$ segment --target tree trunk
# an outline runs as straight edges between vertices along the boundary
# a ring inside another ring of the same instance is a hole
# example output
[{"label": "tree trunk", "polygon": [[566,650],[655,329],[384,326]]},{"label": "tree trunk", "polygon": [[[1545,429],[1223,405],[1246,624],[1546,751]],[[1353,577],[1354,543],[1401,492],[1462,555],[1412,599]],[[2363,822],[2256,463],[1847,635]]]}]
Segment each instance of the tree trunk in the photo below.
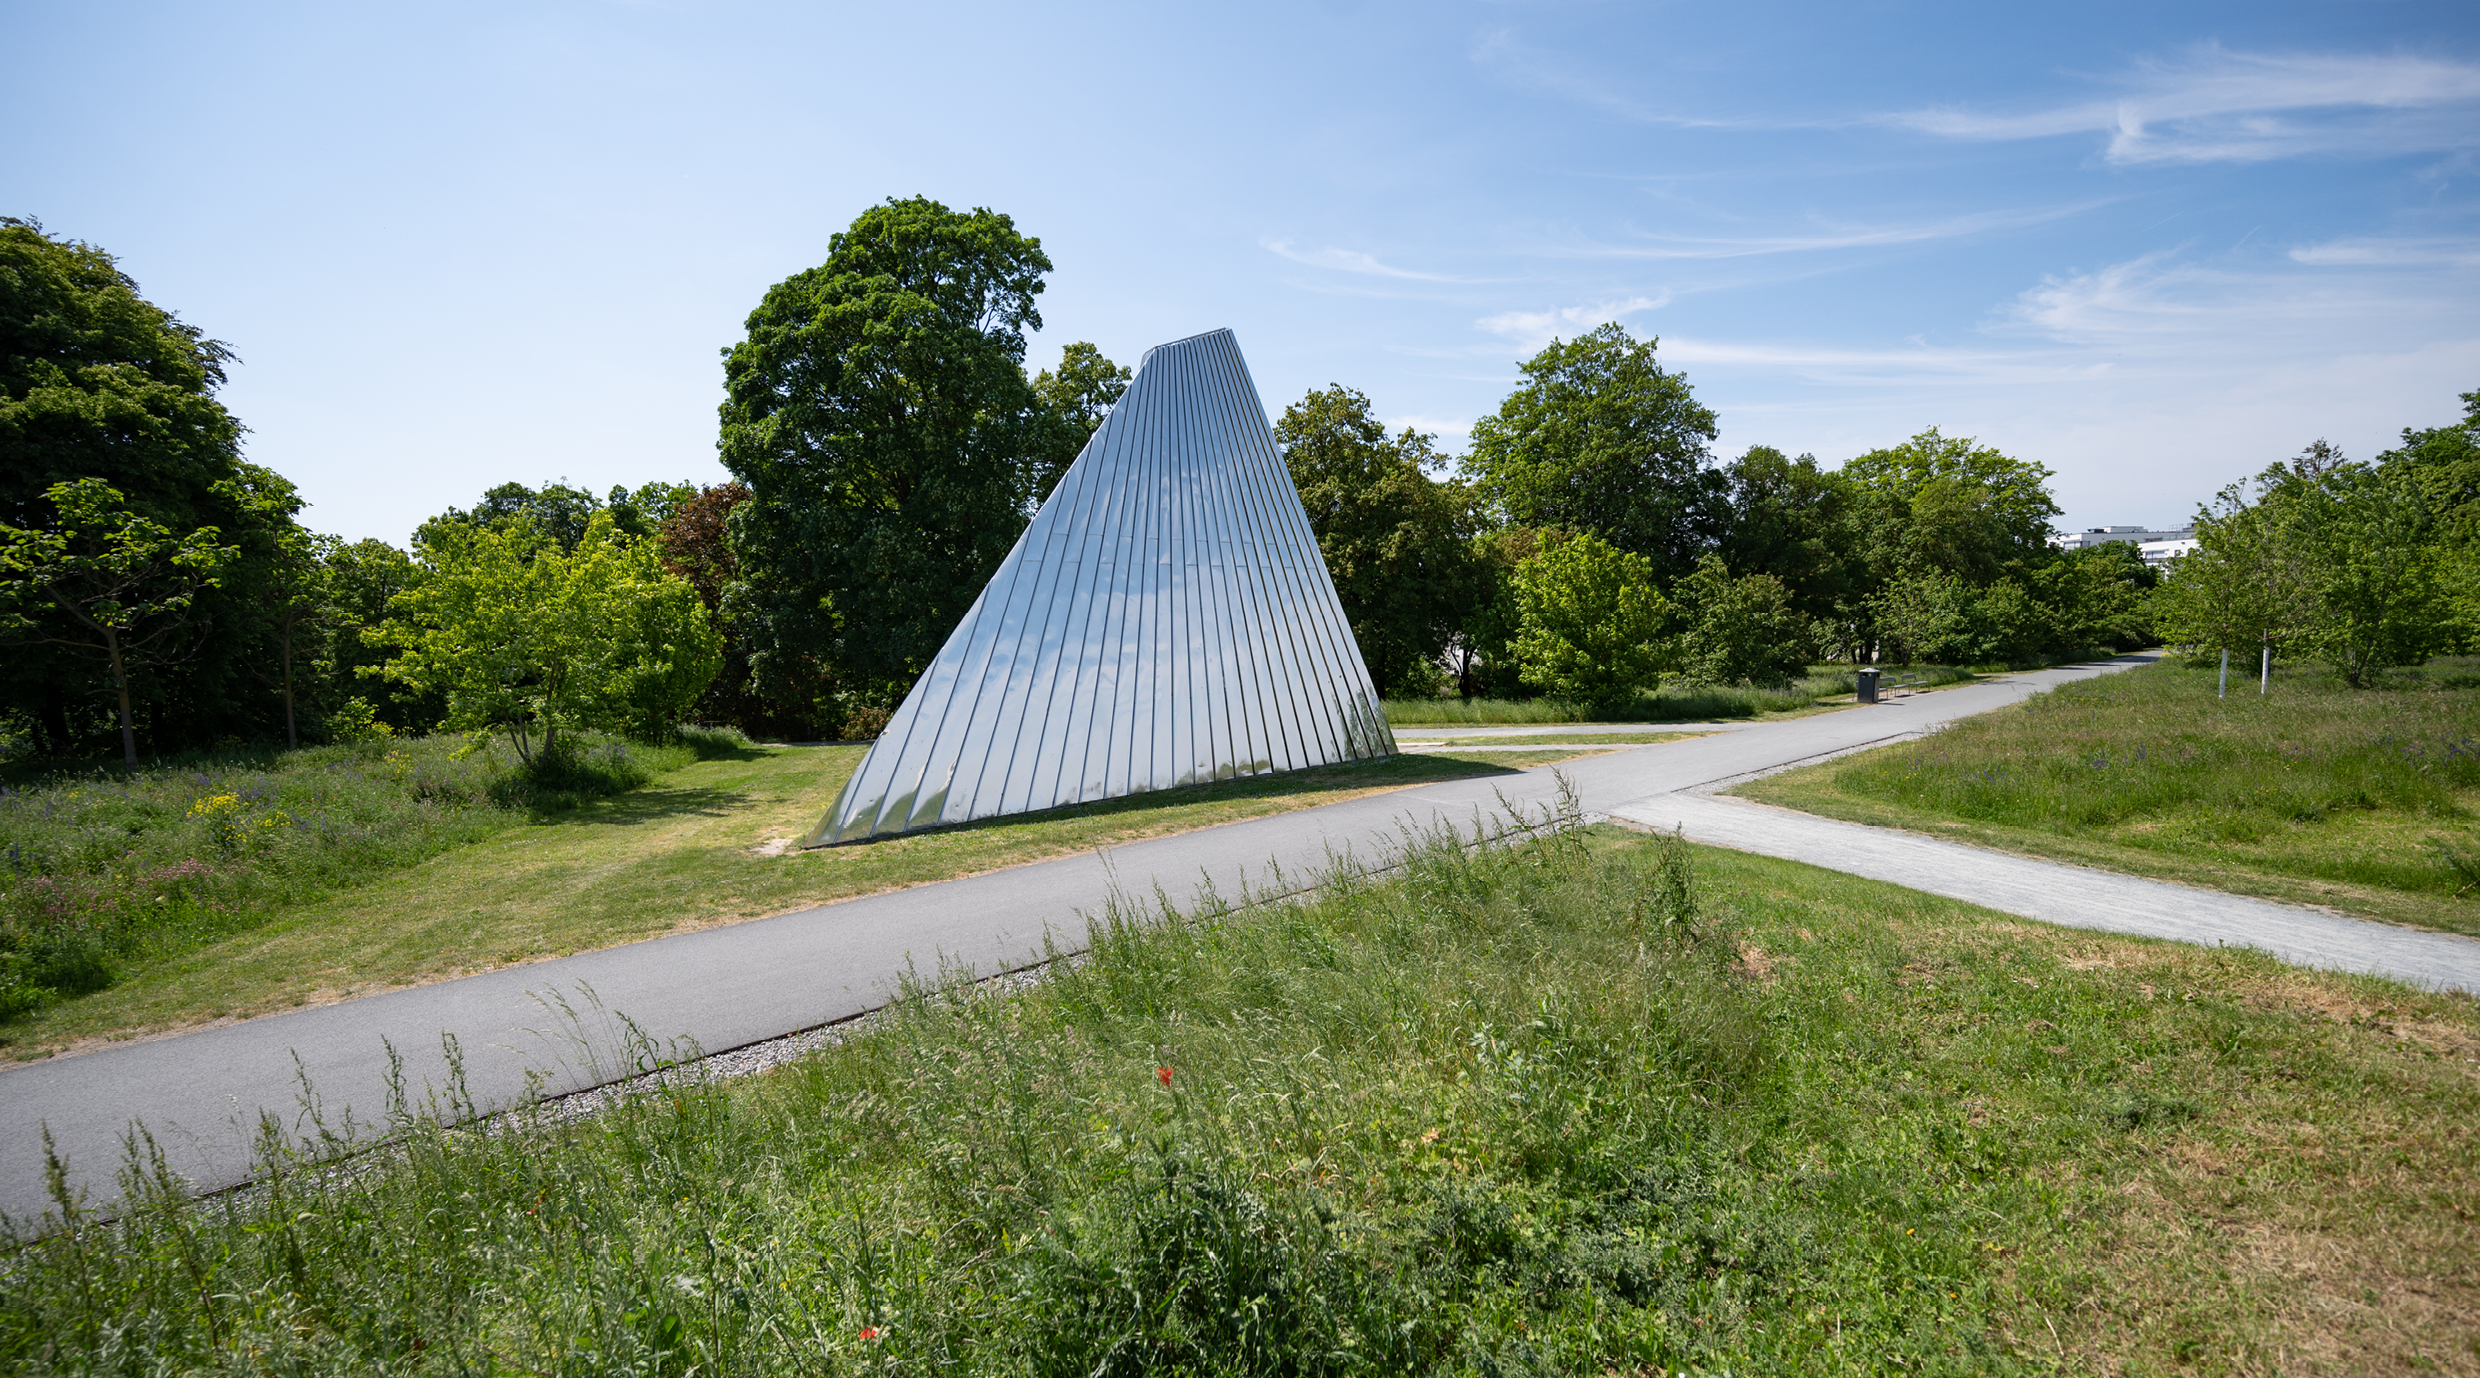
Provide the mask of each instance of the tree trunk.
[{"label": "tree trunk", "polygon": [[282,683],[288,750],[299,749],[295,720],[292,663],[292,646],[293,640],[292,625],[288,622],[285,626],[283,634],[282,667]]},{"label": "tree trunk", "polygon": [[117,697],[119,724],[124,752],[124,763],[126,768],[134,771],[137,764],[128,681],[116,633],[106,626],[104,634],[113,682]]},{"label": "tree trunk", "polygon": [[68,757],[73,749],[64,701],[55,686],[47,690],[40,716],[44,728],[51,741],[52,754],[56,757]]}]

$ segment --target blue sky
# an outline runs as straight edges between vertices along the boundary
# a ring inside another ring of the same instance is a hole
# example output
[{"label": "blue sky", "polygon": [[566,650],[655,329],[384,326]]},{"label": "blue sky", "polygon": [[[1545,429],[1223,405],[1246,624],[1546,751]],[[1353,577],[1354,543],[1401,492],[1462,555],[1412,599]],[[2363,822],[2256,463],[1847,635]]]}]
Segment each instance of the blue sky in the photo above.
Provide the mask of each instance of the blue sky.
[{"label": "blue sky", "polygon": [[2468,3],[2067,5],[1338,3],[1221,6],[570,4],[10,6],[0,47],[0,209],[110,248],[147,293],[239,352],[227,402],[251,429],[248,452],[301,484],[318,528],[401,540],[420,518],[501,481],[711,479],[722,349],[768,285],[823,258],[828,237],[874,200],[912,193],[1009,212],[1054,258],[1034,364],[1085,338],[1116,359],[1217,325],[1235,328],[1270,408],[1337,381],[1455,450],[1540,344],[1614,318],[1649,336],[1721,417],[1720,457],[1762,442],[1834,462],[1935,425],[2051,466],[2066,526],[2179,520],[2214,489],[2324,436],[2365,458],[2406,425],[2448,422],[2480,373],[2480,11]]}]

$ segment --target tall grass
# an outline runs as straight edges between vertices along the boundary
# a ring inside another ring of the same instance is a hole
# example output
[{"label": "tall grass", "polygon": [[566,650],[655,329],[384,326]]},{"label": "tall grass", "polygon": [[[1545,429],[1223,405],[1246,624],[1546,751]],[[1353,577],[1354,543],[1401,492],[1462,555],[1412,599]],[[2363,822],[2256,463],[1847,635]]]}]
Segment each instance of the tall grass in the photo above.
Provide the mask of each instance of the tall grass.
[{"label": "tall grass", "polygon": [[[2374,691],[2353,691],[2321,666],[2279,669],[2269,695],[2260,697],[2252,678],[2217,698],[2215,669],[2169,664],[2070,684],[2028,701],[2020,711],[1969,718],[1922,742],[1876,754],[1836,771],[1834,784],[1850,794],[1963,819],[2061,834],[2092,834],[2144,849],[2212,856],[2269,848],[2309,874],[2418,893],[2452,894],[2470,881],[2454,863],[2480,774],[2480,661],[2453,658]],[[2377,849],[2334,836],[2334,846],[2319,845],[2330,824],[2379,817],[2444,830],[2442,845]]]},{"label": "tall grass", "polygon": [[[1097,926],[1090,957],[1018,998],[910,996],[879,1032],[750,1084],[682,1083],[636,1095],[589,1123],[517,1122],[478,1134],[396,1107],[397,1147],[356,1173],[285,1172],[260,1195],[195,1206],[142,1163],[127,1179],[140,1201],[118,1226],[82,1222],[21,1242],[0,1310],[0,1357],[23,1371],[111,1367],[140,1352],[156,1372],[208,1369],[735,1373],[943,1371],[1067,1374],[1597,1371],[1752,1351],[1789,1365],[1858,1336],[1948,1346],[1976,1322],[1891,1304],[1864,1313],[1828,1296],[1845,1281],[1955,1291],[1967,1253],[1923,1247],[1868,1217],[1894,1205],[1858,1182],[1837,1189],[1836,1224],[1754,1180],[1736,1122],[1766,1078],[1771,1054],[1727,937],[1699,913],[1684,850],[1599,858],[1569,829],[1537,844],[1416,847],[1400,880],[1334,875],[1315,898],[1244,915],[1113,912]],[[1873,1241],[1868,1261],[1845,1269],[1820,1255],[1852,1230]]]},{"label": "tall grass", "polygon": [[[1415,849],[1398,876],[1337,875],[1317,894],[1254,909],[1106,915],[1088,959],[1011,996],[913,991],[868,1033],[772,1074],[724,1084],[680,1068],[586,1119],[544,1111],[450,1125],[397,1097],[391,1146],[340,1166],[268,1138],[264,1186],[197,1204],[134,1147],[121,1219],[63,1214],[0,1239],[0,1365],[17,1372],[1328,1374],[2276,1371],[2307,1344],[2344,1372],[2465,1348],[2471,1225],[2436,1205],[2470,1186],[2469,1003],[2341,977],[2286,973],[2263,956],[1991,923],[1958,905],[1769,860],[1568,829],[1532,843]],[[2363,1304],[2399,1280],[2439,1292],[2426,1311]],[[2311,1271],[2262,1255],[2269,1236],[2333,1262]],[[2311,1128],[2318,1142],[2384,1145],[2383,1154],[2298,1151]]]},{"label": "tall grass", "polygon": [[280,907],[400,869],[520,820],[630,789],[694,758],[695,745],[652,747],[599,738],[524,768],[498,740],[469,752],[463,738],[434,736],[284,751],[249,748],[182,758],[135,772],[101,769],[45,777],[21,768],[0,790],[0,1020],[53,1000],[103,989],[133,963],[166,958],[260,922]]}]

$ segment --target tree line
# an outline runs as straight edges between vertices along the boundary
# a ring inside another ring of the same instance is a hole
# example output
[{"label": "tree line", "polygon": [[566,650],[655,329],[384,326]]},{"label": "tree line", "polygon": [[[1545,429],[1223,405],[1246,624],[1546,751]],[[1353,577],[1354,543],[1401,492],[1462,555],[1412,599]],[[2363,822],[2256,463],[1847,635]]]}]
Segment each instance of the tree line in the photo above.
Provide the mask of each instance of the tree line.
[{"label": "tree line", "polygon": [[[237,741],[298,743],[397,732],[506,730],[530,758],[590,729],[656,736],[690,719],[796,739],[869,735],[907,690],[1124,389],[1131,373],[1082,342],[1040,372],[1025,366],[1049,259],[1006,215],[911,198],[873,206],[831,239],[824,263],[771,287],[726,352],[718,447],[730,482],[608,489],[508,483],[420,524],[408,548],[308,531],[293,484],[241,455],[242,428],[216,399],[230,351],[143,298],[104,250],[0,219],[0,639],[0,713],[17,741],[64,757],[114,747],[127,759]],[[2022,661],[2149,642],[2154,575],[2124,544],[2064,553],[2051,544],[2049,470],[1935,429],[1831,467],[1762,446],[1717,463],[1715,415],[1647,341],[1613,324],[1548,346],[1453,462],[1430,436],[1381,424],[1365,395],[1337,384],[1286,406],[1274,427],[1370,670],[1385,695],[1532,695],[1618,705],[1666,678],[1708,683],[1776,682],[1819,660]]]},{"label": "tree line", "polygon": [[2394,669],[2480,644],[2480,389],[2462,394],[2464,421],[2443,427],[2409,428],[2371,464],[2352,460],[2323,440],[2219,493],[2198,512],[2196,550],[2177,560],[2155,602],[2162,635],[2195,656],[2234,651],[2266,667],[2276,655],[2324,661],[2353,687],[2373,687]]}]

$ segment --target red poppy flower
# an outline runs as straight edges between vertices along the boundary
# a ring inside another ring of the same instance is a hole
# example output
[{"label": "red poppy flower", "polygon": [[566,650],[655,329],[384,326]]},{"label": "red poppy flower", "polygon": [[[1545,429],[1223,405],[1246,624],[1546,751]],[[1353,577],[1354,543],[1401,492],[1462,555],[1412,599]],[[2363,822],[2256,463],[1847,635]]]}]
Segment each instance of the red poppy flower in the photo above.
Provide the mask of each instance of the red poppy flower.
[{"label": "red poppy flower", "polygon": [[1160,1084],[1167,1087],[1171,1084],[1173,1076],[1173,1069],[1168,1066],[1157,1066],[1156,1075]]},{"label": "red poppy flower", "polygon": [[864,1326],[858,1333],[860,1338],[866,1340],[875,1340],[879,1338],[881,1333],[878,1327],[872,1326]]}]

